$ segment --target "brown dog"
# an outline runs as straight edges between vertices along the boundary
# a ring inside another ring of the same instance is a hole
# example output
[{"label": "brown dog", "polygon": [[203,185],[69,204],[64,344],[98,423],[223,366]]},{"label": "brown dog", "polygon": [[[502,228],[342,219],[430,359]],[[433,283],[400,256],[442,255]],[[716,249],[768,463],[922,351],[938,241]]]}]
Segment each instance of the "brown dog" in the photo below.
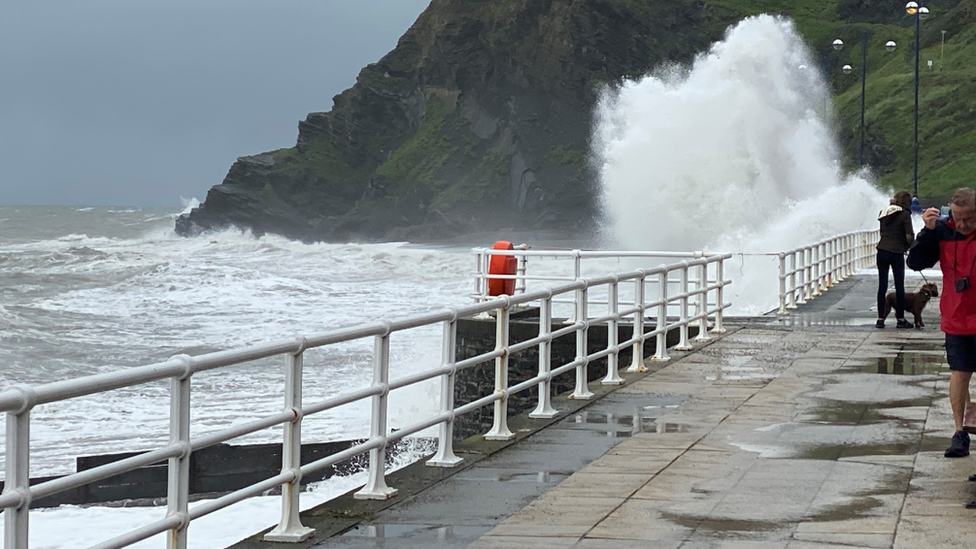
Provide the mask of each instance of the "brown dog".
[{"label": "brown dog", "polygon": [[[914,316],[914,324],[915,328],[922,328],[924,325],[921,316],[922,311],[931,297],[938,297],[938,288],[936,284],[932,283],[927,283],[922,286],[918,292],[908,293],[905,294],[905,313],[911,312]],[[885,300],[885,308],[882,319],[886,319],[896,303],[896,292],[892,291],[887,294]]]}]

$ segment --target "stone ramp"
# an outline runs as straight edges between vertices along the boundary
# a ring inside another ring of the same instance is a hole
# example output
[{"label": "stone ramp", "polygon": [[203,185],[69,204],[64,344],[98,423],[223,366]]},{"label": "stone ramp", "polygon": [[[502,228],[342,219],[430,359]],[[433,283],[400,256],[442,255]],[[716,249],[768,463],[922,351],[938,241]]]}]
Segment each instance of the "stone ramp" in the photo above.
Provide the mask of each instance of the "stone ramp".
[{"label": "stone ramp", "polygon": [[369,517],[344,534],[313,542],[319,547],[544,548],[685,548],[811,549],[829,547],[903,548],[970,547],[974,512],[963,505],[976,497],[976,484],[966,480],[976,467],[971,458],[947,459],[941,455],[953,430],[947,395],[948,376],[935,302],[926,309],[926,330],[902,330],[873,328],[874,277],[854,277],[830,290],[832,304],[782,320],[757,321],[732,327],[727,334],[692,352],[675,355],[669,364],[488,458]]}]

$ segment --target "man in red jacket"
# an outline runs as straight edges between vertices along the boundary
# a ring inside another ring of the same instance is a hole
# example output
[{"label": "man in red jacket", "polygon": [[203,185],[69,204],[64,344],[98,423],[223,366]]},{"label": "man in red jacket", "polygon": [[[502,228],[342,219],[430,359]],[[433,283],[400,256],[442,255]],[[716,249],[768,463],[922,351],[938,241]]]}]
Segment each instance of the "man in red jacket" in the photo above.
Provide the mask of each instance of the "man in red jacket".
[{"label": "man in red jacket", "polygon": [[950,369],[949,397],[955,422],[955,431],[950,446],[945,452],[945,457],[963,457],[969,455],[970,437],[963,429],[963,418],[966,405],[970,401],[969,390],[970,380],[976,368],[976,191],[970,188],[961,188],[954,193],[950,201],[950,217],[942,220],[939,209],[929,208],[921,214],[925,226],[919,233],[909,253],[908,266],[916,271],[928,268],[939,262],[943,273],[943,288],[940,301],[941,328],[944,333],[947,359]]}]

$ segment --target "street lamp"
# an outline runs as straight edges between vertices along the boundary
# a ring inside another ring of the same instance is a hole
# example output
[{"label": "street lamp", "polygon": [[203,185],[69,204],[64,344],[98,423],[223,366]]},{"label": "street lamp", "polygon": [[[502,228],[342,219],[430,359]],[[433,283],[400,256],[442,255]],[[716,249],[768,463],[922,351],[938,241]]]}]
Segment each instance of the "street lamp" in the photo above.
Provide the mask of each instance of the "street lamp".
[{"label": "street lamp", "polygon": [[[860,117],[860,132],[859,167],[864,167],[865,114],[866,80],[867,57],[868,35],[868,31],[862,31],[862,41],[861,45],[862,61],[862,70],[861,79],[862,85],[861,94]],[[888,40],[885,45],[886,51],[890,52],[895,50],[896,44],[893,40]],[[843,46],[843,41],[837,38],[833,43],[835,49],[840,50]],[[842,68],[843,74],[850,74],[853,69],[851,65],[845,64]]]},{"label": "street lamp", "polygon": [[915,67],[914,90],[914,127],[913,150],[914,155],[913,170],[913,176],[914,194],[917,198],[918,192],[918,153],[919,149],[918,136],[919,96],[919,71],[920,49],[920,22],[929,16],[929,9],[914,1],[907,3],[905,8],[908,15],[915,17]]}]

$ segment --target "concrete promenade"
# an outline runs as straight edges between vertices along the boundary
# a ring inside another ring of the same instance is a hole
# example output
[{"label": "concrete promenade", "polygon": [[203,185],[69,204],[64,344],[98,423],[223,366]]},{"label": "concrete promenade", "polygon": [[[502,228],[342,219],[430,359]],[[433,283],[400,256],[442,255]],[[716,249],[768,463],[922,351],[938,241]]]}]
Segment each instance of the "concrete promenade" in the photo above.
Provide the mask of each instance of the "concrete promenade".
[{"label": "concrete promenade", "polygon": [[[976,497],[976,483],[966,480],[976,469],[973,458],[949,459],[942,456],[953,430],[947,395],[948,374],[938,324],[938,300],[928,303],[923,330],[895,330],[893,317],[884,331],[874,328],[875,277],[850,278],[784,320],[771,317],[733,322],[727,333],[686,353],[674,352],[670,362],[536,432],[433,484],[400,495],[395,503],[358,516],[350,516],[343,534],[323,539],[330,523],[338,533],[337,510],[312,512],[305,523],[319,528],[319,535],[307,544],[319,547],[415,547],[489,549],[528,548],[820,549],[825,547],[904,548],[974,547],[976,512],[963,506]],[[921,279],[909,278],[909,290],[921,285]]]}]

